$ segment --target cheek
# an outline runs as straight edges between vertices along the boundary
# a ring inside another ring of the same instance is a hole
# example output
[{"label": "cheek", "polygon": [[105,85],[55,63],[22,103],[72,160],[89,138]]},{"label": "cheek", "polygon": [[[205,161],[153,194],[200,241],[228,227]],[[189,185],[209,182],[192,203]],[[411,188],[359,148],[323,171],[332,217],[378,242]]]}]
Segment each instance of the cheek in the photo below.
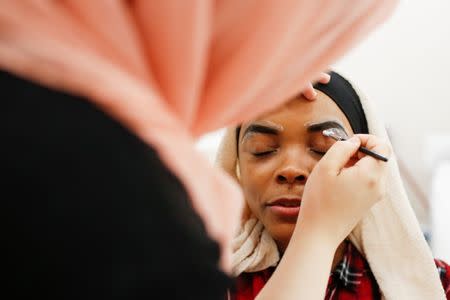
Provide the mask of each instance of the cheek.
[{"label": "cheek", "polygon": [[270,185],[270,181],[272,177],[272,172],[273,168],[265,165],[258,165],[248,164],[250,165],[240,166],[240,183],[244,193],[246,200],[250,206],[254,206],[258,204],[267,189]]}]

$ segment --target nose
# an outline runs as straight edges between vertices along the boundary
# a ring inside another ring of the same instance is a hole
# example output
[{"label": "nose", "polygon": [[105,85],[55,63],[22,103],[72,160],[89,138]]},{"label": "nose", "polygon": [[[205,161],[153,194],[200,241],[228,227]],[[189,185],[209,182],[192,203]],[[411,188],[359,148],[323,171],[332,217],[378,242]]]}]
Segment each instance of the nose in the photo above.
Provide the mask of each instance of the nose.
[{"label": "nose", "polygon": [[290,165],[284,167],[278,171],[276,175],[276,179],[277,183],[282,184],[305,184],[309,173],[302,168]]}]

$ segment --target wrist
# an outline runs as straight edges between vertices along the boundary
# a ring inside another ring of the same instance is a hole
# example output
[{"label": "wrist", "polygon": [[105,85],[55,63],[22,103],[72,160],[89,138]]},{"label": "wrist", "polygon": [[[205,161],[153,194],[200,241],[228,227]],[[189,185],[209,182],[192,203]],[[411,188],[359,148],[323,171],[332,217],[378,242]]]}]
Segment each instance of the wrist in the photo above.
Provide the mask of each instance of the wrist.
[{"label": "wrist", "polygon": [[303,222],[299,220],[293,234],[291,239],[290,244],[297,245],[308,245],[315,248],[322,253],[326,255],[328,253],[333,256],[337,248],[342,241],[334,234],[321,228],[318,226],[309,226]]}]

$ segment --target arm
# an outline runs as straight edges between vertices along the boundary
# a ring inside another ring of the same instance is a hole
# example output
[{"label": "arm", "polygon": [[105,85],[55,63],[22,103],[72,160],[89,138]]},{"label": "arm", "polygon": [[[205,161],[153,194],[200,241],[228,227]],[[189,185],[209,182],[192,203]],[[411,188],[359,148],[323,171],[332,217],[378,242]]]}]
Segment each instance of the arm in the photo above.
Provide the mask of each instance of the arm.
[{"label": "arm", "polygon": [[324,299],[332,262],[337,245],[328,242],[320,236],[315,236],[298,228],[298,232],[294,233],[295,237],[291,241],[274,273],[258,296],[257,300],[270,299]]}]

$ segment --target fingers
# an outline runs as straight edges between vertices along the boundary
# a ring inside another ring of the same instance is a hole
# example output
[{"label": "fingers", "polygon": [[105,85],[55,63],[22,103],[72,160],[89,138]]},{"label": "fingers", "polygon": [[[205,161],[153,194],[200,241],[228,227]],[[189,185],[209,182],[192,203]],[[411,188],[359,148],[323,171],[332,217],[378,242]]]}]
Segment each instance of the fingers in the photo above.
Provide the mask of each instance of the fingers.
[{"label": "fingers", "polygon": [[[358,152],[358,157],[360,158],[351,168],[345,169],[349,174],[354,173],[355,176],[362,177],[367,177],[371,186],[373,186],[376,181],[381,178],[383,173],[387,171],[386,162],[377,159],[365,154]],[[376,153],[388,158],[391,154],[391,149],[389,143],[383,139],[373,135],[363,134],[359,134],[354,136],[360,140],[362,146]]]},{"label": "fingers", "polygon": [[332,147],[327,151],[323,158],[319,161],[318,165],[322,168],[326,168],[330,172],[335,174],[339,174],[342,169],[346,166],[358,150],[361,142],[357,136],[346,141],[341,141],[334,143]]},{"label": "fingers", "polygon": [[304,89],[302,93],[306,99],[311,100],[315,100],[317,96],[317,93],[313,87],[312,83],[308,83],[308,84],[305,89]]},{"label": "fingers", "polygon": [[[305,98],[309,100],[315,100],[317,96],[317,93],[314,88],[312,83],[310,81],[305,88],[302,93]],[[320,73],[315,81],[320,83],[325,84],[329,83],[331,76],[328,74],[323,72],[321,73]]]},{"label": "fingers", "polygon": [[391,148],[386,140],[383,139],[374,135],[368,134],[356,134],[355,136],[359,138],[361,142],[361,146],[365,147],[370,150],[373,151],[379,151],[381,155],[388,156],[391,154]]},{"label": "fingers", "polygon": [[329,83],[329,82],[331,78],[331,76],[329,74],[325,73],[321,73],[318,78],[317,81],[323,84],[325,84]]},{"label": "fingers", "polygon": [[[359,138],[361,142],[361,146],[362,146],[370,150],[387,158],[389,158],[391,154],[392,151],[390,146],[388,142],[385,140],[379,137],[373,135],[367,134],[356,134],[358,135],[354,135]],[[377,159],[359,152],[357,156],[361,159],[366,158],[371,158],[376,161],[377,161]],[[369,159],[365,159],[364,161]]]}]

